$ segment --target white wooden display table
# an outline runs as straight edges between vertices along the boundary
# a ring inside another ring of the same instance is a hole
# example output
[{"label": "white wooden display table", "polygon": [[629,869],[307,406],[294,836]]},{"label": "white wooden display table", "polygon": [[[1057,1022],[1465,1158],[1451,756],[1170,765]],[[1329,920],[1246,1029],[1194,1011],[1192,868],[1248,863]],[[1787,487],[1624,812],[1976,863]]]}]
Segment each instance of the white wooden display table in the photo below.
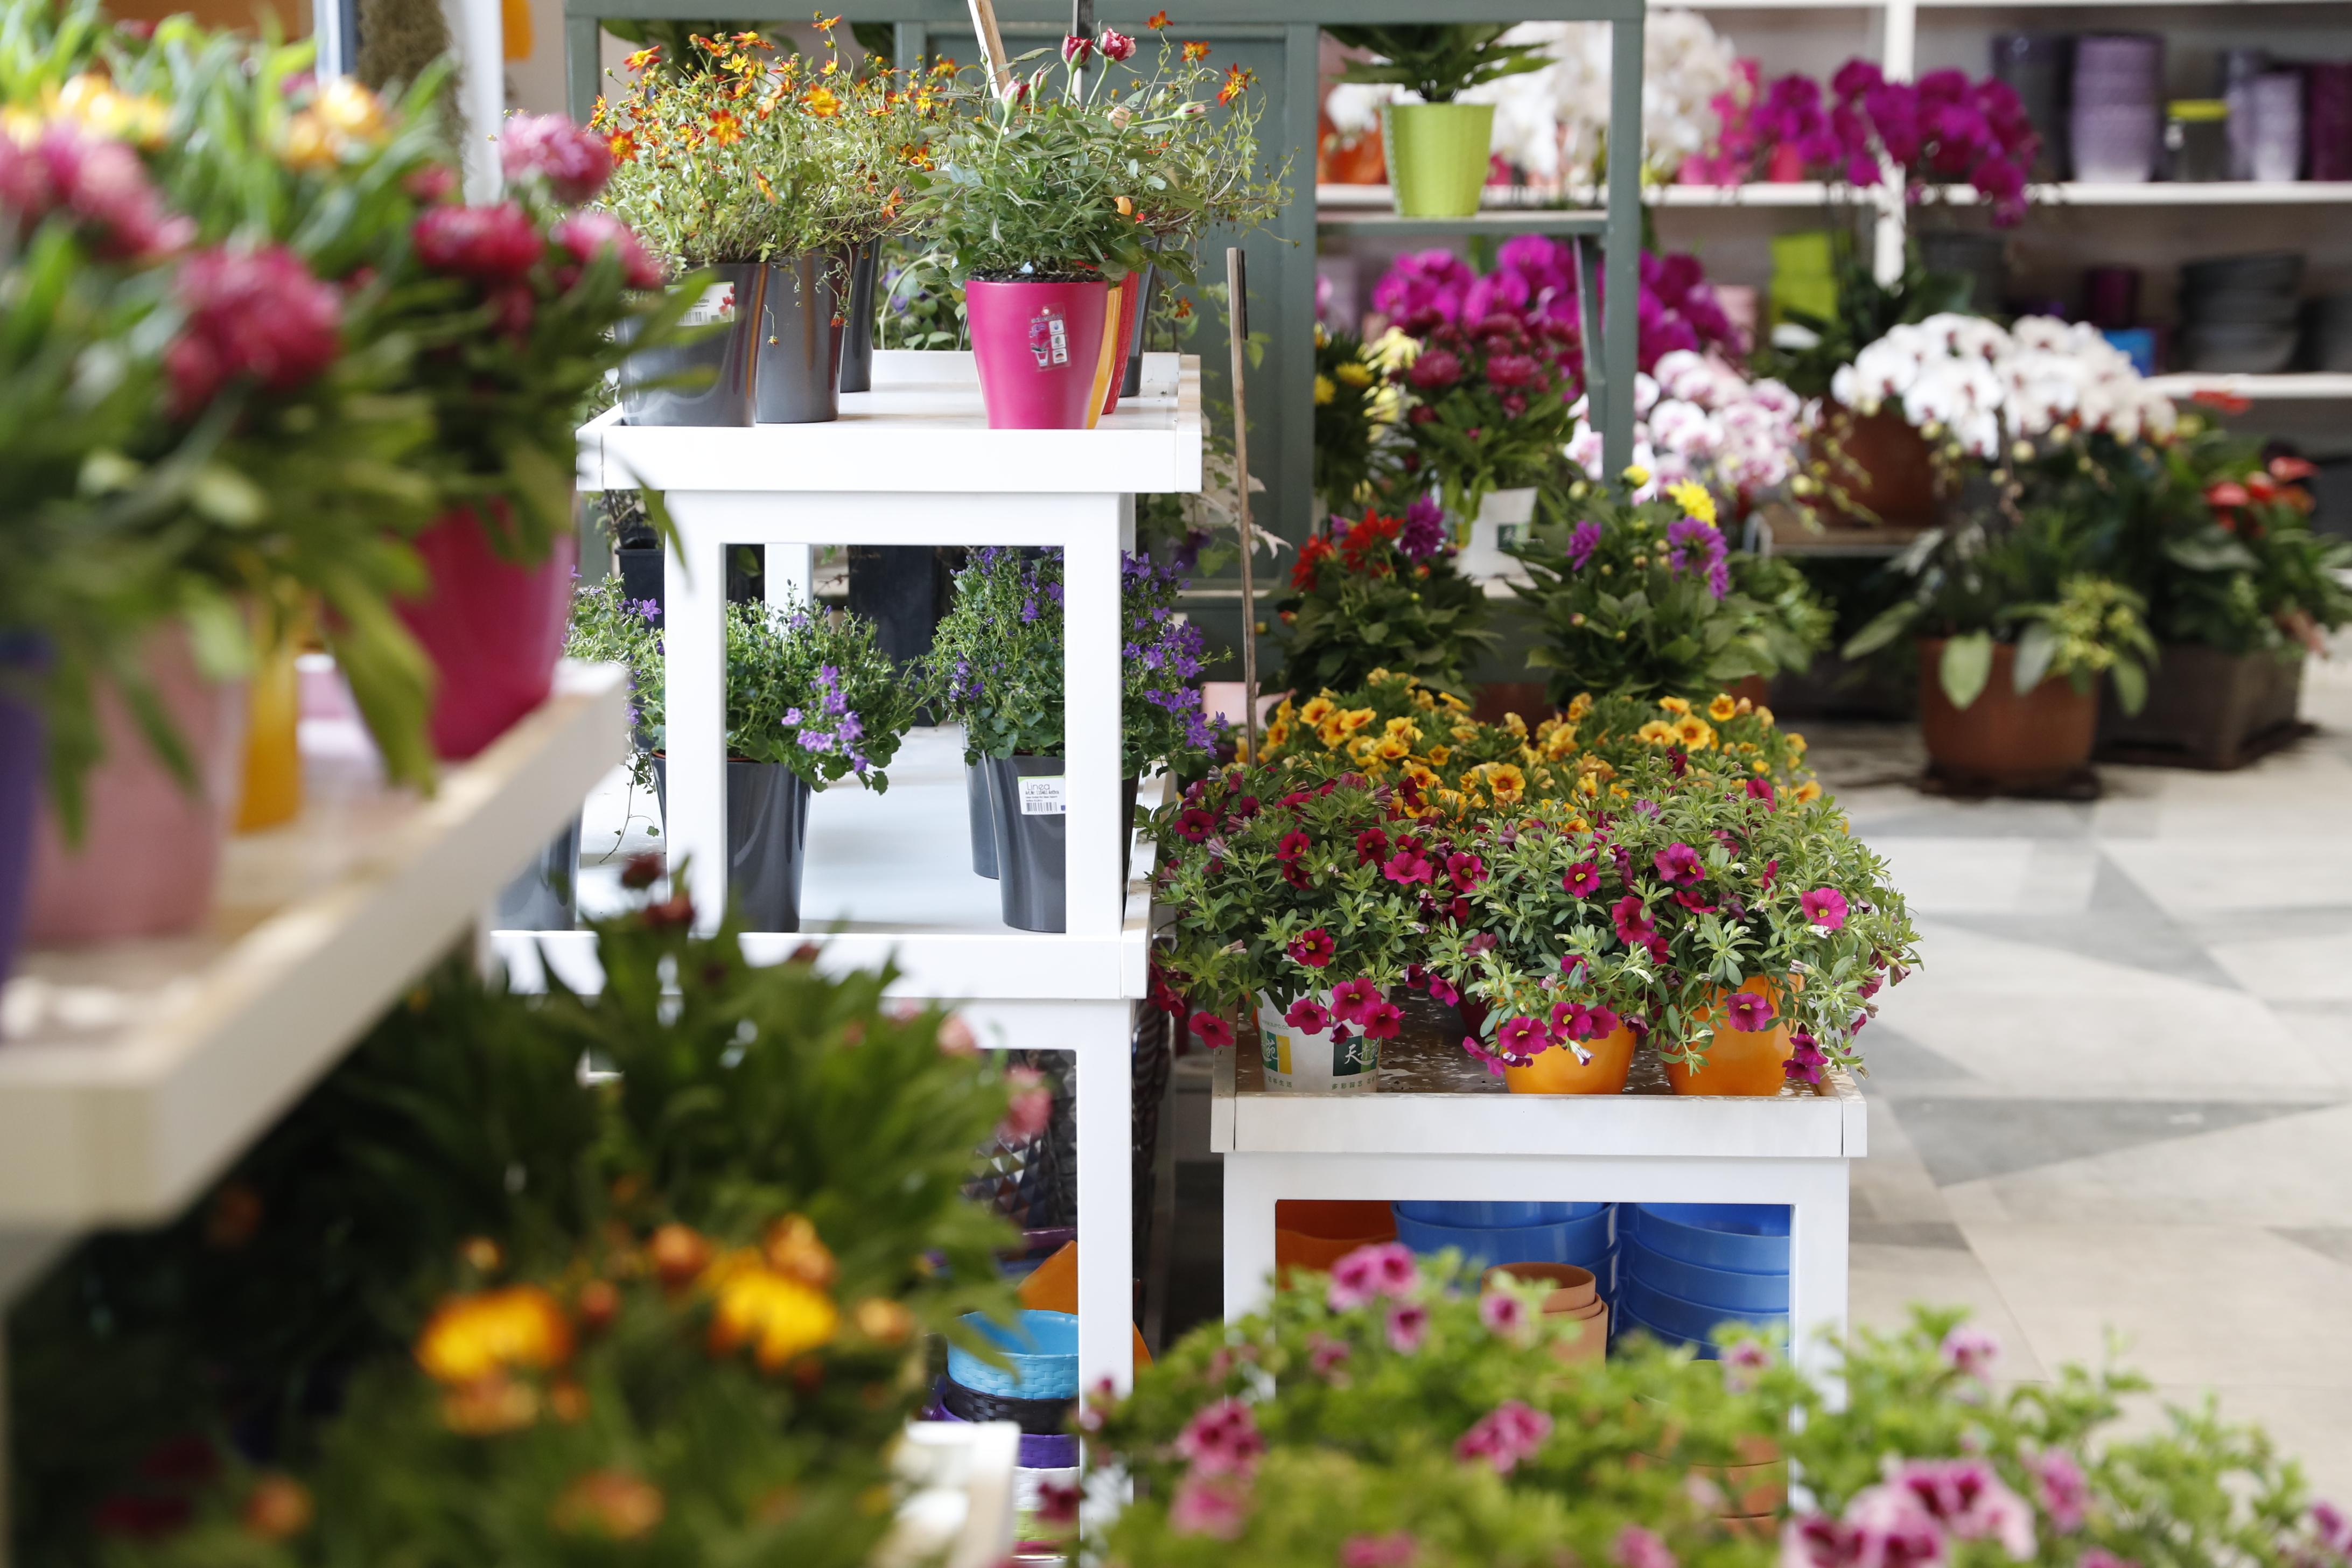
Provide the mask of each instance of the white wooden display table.
[{"label": "white wooden display table", "polygon": [[1263,1069],[1244,1047],[1219,1052],[1211,1110],[1211,1148],[1223,1156],[1223,1252],[1225,1314],[1232,1320],[1264,1304],[1275,1268],[1276,1202],[1286,1199],[1790,1204],[1791,1207],[1790,1332],[1800,1359],[1822,1372],[1821,1332],[1844,1327],[1848,1270],[1848,1163],[1866,1153],[1867,1106],[1849,1076],[1833,1072],[1818,1093],[1789,1089],[1772,1100],[1631,1093],[1610,1096],[1514,1096],[1456,1047],[1417,1040],[1402,1073],[1386,1068],[1377,1093],[1276,1094],[1263,1090]]},{"label": "white wooden display table", "polygon": [[[1058,546],[1064,555],[1068,868],[1066,933],[1039,935],[971,918],[969,844],[963,834],[926,836],[935,853],[913,864],[884,823],[962,822],[961,777],[929,778],[854,805],[827,790],[812,814],[811,868],[835,856],[817,847],[845,808],[867,824],[871,874],[828,869],[826,902],[804,904],[802,933],[747,934],[742,946],[751,963],[779,962],[808,943],[833,970],[897,962],[899,994],[957,1002],[988,1044],[1076,1053],[1081,1378],[1127,1386],[1131,1376],[1130,1042],[1134,1003],[1145,994],[1145,900],[1117,874],[1120,719],[1120,551],[1133,548],[1133,495],[1200,489],[1203,443],[1196,358],[1145,354],[1140,392],[1092,431],[989,430],[969,353],[883,351],[875,355],[872,393],[845,395],[835,423],[740,428],[631,427],[612,411],[580,430],[582,489],[661,489],[679,533],[664,581],[669,857],[686,860],[698,918],[714,926],[726,899],[723,735],[724,552],[732,545],[765,544],[770,598],[793,604],[805,597],[815,545]],[[528,984],[541,954],[574,985],[595,984],[591,939],[572,933],[499,933],[516,984]],[[942,889],[932,923],[906,918],[927,876]]]},{"label": "white wooden display table", "polygon": [[387,787],[355,723],[305,721],[305,808],[290,825],[231,839],[214,913],[192,935],[25,953],[0,999],[0,1298],[74,1233],[98,1225],[152,1223],[172,1216],[253,1138],[268,1127],[408,985],[482,916],[501,886],[563,822],[578,797],[625,753],[625,673],[617,667],[564,664],[551,699],[474,760],[446,767],[434,797]]}]

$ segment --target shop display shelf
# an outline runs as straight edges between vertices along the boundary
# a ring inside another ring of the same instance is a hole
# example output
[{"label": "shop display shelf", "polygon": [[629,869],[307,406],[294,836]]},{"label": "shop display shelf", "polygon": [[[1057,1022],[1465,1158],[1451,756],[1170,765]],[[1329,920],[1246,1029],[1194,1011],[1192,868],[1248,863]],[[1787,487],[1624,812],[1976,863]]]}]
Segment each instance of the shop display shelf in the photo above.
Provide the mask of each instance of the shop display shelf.
[{"label": "shop display shelf", "polygon": [[2352,400],[2352,374],[2310,373],[2289,373],[2273,374],[2175,374],[2154,376],[2150,384],[2176,399],[2186,399],[2201,394],[2242,398],[2256,402]]},{"label": "shop display shelf", "polygon": [[25,953],[0,999],[0,1235],[64,1235],[96,1226],[169,1217],[302,1093],[376,1017],[477,922],[499,889],[625,751],[625,673],[616,666],[564,664],[550,700],[474,760],[446,767],[435,795],[388,787],[352,723],[305,723],[305,810],[293,824],[230,841],[215,910],[194,935]]}]

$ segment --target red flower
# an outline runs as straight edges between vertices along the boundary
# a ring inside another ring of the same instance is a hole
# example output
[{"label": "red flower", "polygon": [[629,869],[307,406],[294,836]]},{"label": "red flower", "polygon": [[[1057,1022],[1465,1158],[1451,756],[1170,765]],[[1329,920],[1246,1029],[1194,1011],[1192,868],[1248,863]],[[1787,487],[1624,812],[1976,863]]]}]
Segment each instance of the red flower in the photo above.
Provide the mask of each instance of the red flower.
[{"label": "red flower", "polygon": [[2270,476],[2276,480],[2291,483],[2313,477],[2317,471],[2315,465],[2300,458],[2283,455],[2271,458],[2267,466]]},{"label": "red flower", "polygon": [[1612,906],[1612,918],[1620,939],[1629,947],[1648,942],[1656,937],[1656,927],[1650,918],[1642,900],[1637,895],[1628,894]]},{"label": "red flower", "polygon": [[412,228],[420,260],[432,270],[470,279],[489,286],[520,280],[542,256],[546,246],[535,224],[519,205],[509,202],[488,207],[437,206],[422,215]]},{"label": "red flower", "polygon": [[2217,480],[2207,487],[2203,497],[2216,511],[2247,505],[2252,498],[2244,486],[2231,480]]},{"label": "red flower", "polygon": [[409,195],[420,203],[430,205],[443,202],[456,191],[458,182],[457,174],[446,164],[435,163],[419,168],[406,177],[403,184]]},{"label": "red flower", "polygon": [[2251,410],[2252,405],[2251,399],[2216,390],[2200,390],[2191,395],[2190,402],[2230,415],[2242,415]]},{"label": "red flower", "polygon": [[1179,814],[1174,825],[1177,834],[1188,841],[1197,843],[1205,840],[1215,826],[1215,818],[1209,811],[1197,807],[1190,807]]},{"label": "red flower", "polygon": [[1280,841],[1276,851],[1276,857],[1278,861],[1287,864],[1295,861],[1313,846],[1309,836],[1302,831],[1294,831],[1285,835]]},{"label": "red flower", "polygon": [[1389,880],[1406,886],[1433,880],[1433,868],[1430,860],[1413,848],[1402,848],[1386,862],[1383,870]]},{"label": "red flower", "polygon": [[1170,24],[1168,13],[1164,8],[1156,12],[1146,20],[1146,26],[1156,31],[1165,29]]},{"label": "red flower", "polygon": [[267,246],[249,250],[208,249],[191,257],[180,269],[176,290],[187,312],[186,327],[164,355],[173,384],[174,412],[184,417],[205,405],[230,382],[249,377],[273,391],[290,391],[324,373],[340,353],[340,298],[333,288],[314,277],[300,258],[281,247]]},{"label": "red flower", "polygon": [[1583,860],[1573,864],[1563,877],[1561,884],[1563,890],[1580,899],[1589,897],[1599,889],[1601,882],[1596,861]]},{"label": "red flower", "polygon": [[1688,886],[1704,879],[1705,869],[1696,853],[1688,844],[1675,842],[1653,855],[1654,865],[1661,878],[1671,885]]},{"label": "red flower", "polygon": [[1358,978],[1340,983],[1332,991],[1332,1013],[1342,1023],[1361,1026],[1373,1007],[1384,1000],[1379,988],[1369,978]]},{"label": "red flower", "polygon": [[[608,213],[594,211],[572,214],[556,224],[551,237],[583,267],[591,264],[601,255],[611,253],[618,259],[625,284],[631,289],[648,289],[661,287],[665,280],[662,268],[645,250],[635,233],[625,221]],[[568,291],[572,279],[565,279],[562,283]]]},{"label": "red flower", "polygon": [[1332,556],[1335,551],[1328,539],[1316,534],[1301,545],[1298,557],[1292,569],[1291,584],[1296,591],[1312,591],[1316,583],[1316,567],[1320,562]]},{"label": "red flower", "polygon": [[1411,385],[1423,390],[1438,390],[1450,386],[1460,379],[1463,368],[1459,357],[1450,351],[1443,349],[1432,349],[1422,353],[1406,374]]},{"label": "red flower", "polygon": [[1475,854],[1456,852],[1446,857],[1447,874],[1456,887],[1466,892],[1475,890],[1483,881],[1485,870],[1482,858]]},{"label": "red flower", "polygon": [[1204,1011],[1195,1011],[1190,1021],[1190,1032],[1211,1049],[1222,1049],[1233,1044],[1234,1033],[1232,1026],[1224,1018]]},{"label": "red flower", "polygon": [[1234,100],[1255,81],[1255,73],[1236,64],[1228,68],[1226,77],[1217,94],[1217,100],[1222,105],[1230,105]]},{"label": "red flower", "polygon": [[1285,1021],[1292,1026],[1309,1036],[1319,1036],[1330,1028],[1333,1020],[1329,1012],[1310,996],[1303,996],[1292,1004],[1284,1016]]},{"label": "red flower", "polygon": [[1486,367],[1486,377],[1491,386],[1498,388],[1528,387],[1540,384],[1540,363],[1532,356],[1512,353],[1500,353],[1490,356]]},{"label": "red flower", "polygon": [[1288,944],[1286,951],[1295,961],[1307,967],[1319,968],[1328,965],[1336,954],[1336,943],[1325,928],[1314,927],[1304,931]]},{"label": "red flower", "polygon": [[1093,44],[1088,38],[1072,34],[1065,37],[1061,46],[1061,56],[1066,64],[1076,67],[1082,67],[1092,53]]},{"label": "red flower", "polygon": [[614,153],[605,139],[556,114],[538,115],[520,114],[508,118],[499,135],[500,160],[507,180],[518,182],[533,177],[543,178],[556,199],[569,205],[589,201],[601,192],[614,170]]},{"label": "red flower", "polygon": [[1356,844],[1360,865],[1377,861],[1387,855],[1390,847],[1388,837],[1382,830],[1376,828],[1363,830],[1357,837]]},{"label": "red flower", "polygon": [[1097,42],[1097,48],[1104,58],[1116,62],[1125,61],[1132,56],[1136,47],[1136,41],[1131,36],[1124,35],[1106,26]]},{"label": "red flower", "polygon": [[1366,1009],[1361,1023],[1362,1032],[1367,1038],[1376,1040],[1395,1037],[1401,1029],[1401,1010],[1391,1003],[1382,1000]]}]

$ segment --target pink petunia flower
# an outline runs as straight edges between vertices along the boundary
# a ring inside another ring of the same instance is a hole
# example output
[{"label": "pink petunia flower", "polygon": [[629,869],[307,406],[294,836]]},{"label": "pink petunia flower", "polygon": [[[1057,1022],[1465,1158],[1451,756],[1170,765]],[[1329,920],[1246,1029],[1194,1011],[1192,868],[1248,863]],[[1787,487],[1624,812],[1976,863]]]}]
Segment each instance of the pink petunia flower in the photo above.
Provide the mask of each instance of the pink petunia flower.
[{"label": "pink petunia flower", "polygon": [[1201,1535],[1229,1541],[1239,1537],[1245,1521],[1247,1500],[1244,1486],[1231,1479],[1188,1474],[1180,1483],[1170,1506],[1169,1525],[1176,1535]]},{"label": "pink petunia flower", "polygon": [[1414,849],[1402,848],[1384,864],[1383,872],[1389,880],[1406,886],[1433,881],[1433,867],[1428,858]]},{"label": "pink petunia flower", "polygon": [[1329,965],[1336,953],[1336,943],[1325,928],[1314,927],[1303,931],[1288,944],[1286,951],[1293,959],[1306,967],[1321,968]]},{"label": "pink petunia flower", "polygon": [[1380,988],[1370,978],[1359,978],[1342,982],[1332,989],[1332,1013],[1340,1023],[1360,1026],[1372,1006],[1383,1000]]},{"label": "pink petunia flower", "polygon": [[1425,1340],[1429,1324],[1429,1313],[1427,1308],[1418,1303],[1409,1301],[1393,1303],[1388,1312],[1385,1325],[1387,1341],[1392,1349],[1402,1354],[1414,1353]]},{"label": "pink petunia flower", "polygon": [[2006,1485],[1985,1459],[1970,1458],[1952,1459],[1908,1459],[1891,1466],[1889,1484],[1906,1490],[1917,1503],[1956,1538],[1997,1542],[2014,1560],[2024,1561],[2035,1555],[2033,1509]]},{"label": "pink petunia flower", "polygon": [[1801,894],[1799,902],[1809,922],[1824,931],[1834,931],[1842,928],[1847,917],[1848,904],[1843,895],[1834,889],[1821,888]]},{"label": "pink petunia flower", "polygon": [[1285,1021],[1292,1026],[1309,1036],[1320,1036],[1330,1027],[1332,1021],[1330,1013],[1310,996],[1302,996],[1292,1004],[1284,1016]]},{"label": "pink petunia flower", "polygon": [[1769,1028],[1778,1016],[1769,998],[1754,993],[1742,991],[1731,995],[1726,1005],[1728,1025],[1734,1030],[1753,1033]]},{"label": "pink petunia flower", "polygon": [[1657,936],[1657,929],[1638,895],[1627,894],[1612,906],[1612,918],[1620,939],[1629,947],[1646,943]]},{"label": "pink petunia flower", "polygon": [[1473,853],[1457,852],[1447,856],[1445,863],[1448,875],[1454,885],[1465,892],[1474,891],[1484,880],[1486,872],[1482,858]]},{"label": "pink petunia flower", "polygon": [[1333,1266],[1326,1302],[1333,1311],[1350,1310],[1380,1297],[1402,1295],[1419,1284],[1419,1267],[1409,1249],[1395,1242],[1370,1244],[1346,1254]]},{"label": "pink petunia flower", "polygon": [[1530,1313],[1524,1300],[1506,1291],[1497,1289],[1488,1291],[1480,1297],[1479,1313],[1482,1323],[1492,1332],[1507,1337],[1517,1335],[1528,1326]]},{"label": "pink petunia flower", "polygon": [[1572,864],[1563,878],[1561,884],[1563,890],[1580,899],[1589,897],[1600,888],[1601,880],[1596,861],[1585,860]]},{"label": "pink petunia flower", "polygon": [[1675,842],[1653,854],[1653,862],[1660,877],[1671,885],[1685,888],[1705,879],[1705,868],[1697,853],[1689,844]]},{"label": "pink petunia flower", "polygon": [[2080,1529],[2087,1518],[2090,1498],[2088,1483],[2078,1463],[2063,1450],[2052,1449],[2029,1457],[2026,1462],[2033,1479],[2042,1509],[2057,1530],[2068,1534]]},{"label": "pink petunia flower", "polygon": [[1367,1009],[1360,1026],[1367,1039],[1379,1040],[1395,1037],[1400,1033],[1402,1014],[1394,1004],[1382,1000]]},{"label": "pink petunia flower", "polygon": [[1190,1021],[1191,1033],[1212,1050],[1223,1048],[1233,1044],[1234,1037],[1232,1026],[1223,1017],[1204,1010],[1195,1012]]},{"label": "pink petunia flower", "polygon": [[1228,1395],[1199,1409],[1178,1436],[1174,1447],[1198,1475],[1249,1475],[1267,1447],[1248,1405]]}]

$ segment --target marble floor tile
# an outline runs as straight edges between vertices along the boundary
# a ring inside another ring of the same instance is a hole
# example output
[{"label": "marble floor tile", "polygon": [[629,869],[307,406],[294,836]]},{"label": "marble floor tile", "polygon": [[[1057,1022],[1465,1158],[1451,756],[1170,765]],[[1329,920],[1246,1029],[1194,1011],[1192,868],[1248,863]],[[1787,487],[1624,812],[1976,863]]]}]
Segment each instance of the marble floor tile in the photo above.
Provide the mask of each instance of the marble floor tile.
[{"label": "marble floor tile", "polygon": [[2232,825],[2227,833],[2105,845],[2105,852],[2167,910],[2185,917],[2229,910],[2341,906],[2352,883],[2352,835],[2345,831],[2347,795],[2339,795],[2332,812],[2326,813],[2327,830],[2297,833],[2290,827],[2273,834],[2271,814],[2253,800],[2241,801],[2231,816]]},{"label": "marble floor tile", "polygon": [[1972,1251],[2045,1367],[2073,1361],[2094,1365],[2105,1356],[2110,1333],[2121,1337],[2121,1362],[2161,1384],[2189,1387],[2286,1384],[2352,1394],[2352,1268],[2262,1229],[2231,1225],[1962,1222]]},{"label": "marble floor tile", "polygon": [[2314,910],[2314,925],[2339,928],[2259,940],[2215,942],[2210,946],[2214,961],[2250,993],[2267,998],[2299,1001],[2335,1000],[2352,1005],[2352,910]]},{"label": "marble floor tile", "polygon": [[1914,1147],[1895,1105],[1878,1099],[1869,1105],[1869,1157],[1851,1166],[1850,1199],[1851,1223],[1859,1237],[1862,1225],[1947,1225],[1950,1219],[1949,1208],[1937,1183]]},{"label": "marble floor tile", "polygon": [[2005,1348],[2000,1369],[2004,1377],[2036,1380],[2050,1375],[1984,1264],[1968,1248],[1885,1244],[1857,1239],[1850,1247],[1850,1321],[1856,1325],[1894,1332],[1908,1324],[1913,1303],[1968,1307],[1973,1321],[1995,1335]]},{"label": "marble floor tile", "polygon": [[1906,1096],[1899,1102],[1902,1123],[1924,1166],[1941,1187],[2088,1163],[2113,1152],[2173,1143],[2207,1131],[2244,1126],[2307,1111],[2308,1105],[2224,1101],[2038,1100]]}]

